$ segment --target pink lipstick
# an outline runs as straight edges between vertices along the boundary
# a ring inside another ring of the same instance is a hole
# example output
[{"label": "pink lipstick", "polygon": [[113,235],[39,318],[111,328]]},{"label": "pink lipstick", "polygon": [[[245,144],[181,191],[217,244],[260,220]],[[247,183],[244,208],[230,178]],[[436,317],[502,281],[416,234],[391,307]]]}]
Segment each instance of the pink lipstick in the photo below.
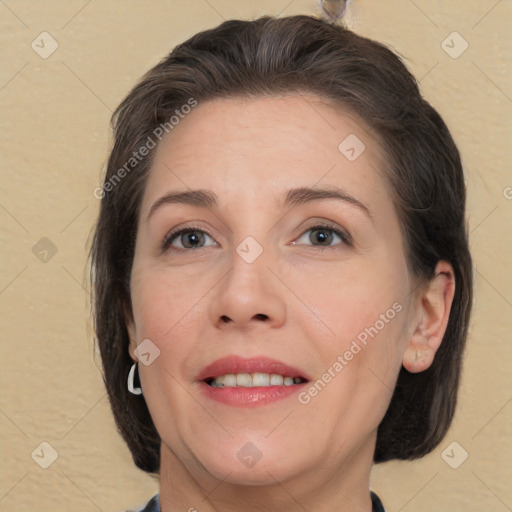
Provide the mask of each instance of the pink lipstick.
[{"label": "pink lipstick", "polygon": [[238,356],[229,356],[215,361],[201,370],[197,377],[201,387],[201,392],[208,398],[231,406],[247,407],[268,404],[291,396],[299,392],[310,379],[300,370],[276,360],[265,357],[245,358]]}]

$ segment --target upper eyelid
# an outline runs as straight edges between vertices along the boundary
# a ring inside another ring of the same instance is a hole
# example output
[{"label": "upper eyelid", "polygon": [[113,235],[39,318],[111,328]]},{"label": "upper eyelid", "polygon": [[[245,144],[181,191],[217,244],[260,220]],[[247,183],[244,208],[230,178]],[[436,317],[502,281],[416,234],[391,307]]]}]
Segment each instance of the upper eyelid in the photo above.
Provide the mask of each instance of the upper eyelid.
[{"label": "upper eyelid", "polygon": [[174,228],[167,233],[164,237],[160,246],[164,249],[168,247],[171,243],[171,239],[173,241],[177,239],[179,235],[183,234],[185,232],[192,231],[199,231],[204,233],[217,243],[212,234],[208,230],[203,227],[195,226],[186,226],[182,228]]},{"label": "upper eyelid", "polygon": [[[343,243],[348,245],[352,245],[353,243],[352,235],[345,229],[339,226],[335,226],[331,225],[327,222],[327,223],[318,222],[307,228],[303,229],[299,237],[299,238],[309,231],[316,229],[324,229],[333,231],[336,235],[342,239]],[[322,246],[325,247],[331,247],[329,246]],[[321,245],[317,247],[322,247]]]},{"label": "upper eyelid", "polygon": [[[346,243],[352,244],[352,236],[346,229],[340,226],[331,224],[330,221],[313,221],[312,225],[302,228],[302,229],[298,237],[302,237],[307,232],[314,229],[322,228],[333,231],[338,236]],[[208,236],[217,244],[218,243],[208,229],[200,226],[192,226],[187,226],[170,230],[164,237],[161,246],[164,250],[170,246],[172,241],[176,240],[180,235],[189,231],[197,231],[202,232]]]}]

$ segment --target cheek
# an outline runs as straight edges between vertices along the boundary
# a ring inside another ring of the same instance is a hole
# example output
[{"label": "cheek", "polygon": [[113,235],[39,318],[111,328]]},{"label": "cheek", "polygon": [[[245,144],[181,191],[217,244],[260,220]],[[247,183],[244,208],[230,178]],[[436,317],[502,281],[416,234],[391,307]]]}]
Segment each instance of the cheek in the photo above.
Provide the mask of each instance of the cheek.
[{"label": "cheek", "polygon": [[194,322],[195,317],[208,290],[208,283],[204,277],[190,276],[182,272],[179,276],[175,270],[163,269],[148,269],[143,271],[135,271],[132,276],[131,290],[133,311],[134,315],[138,341],[145,338],[155,339],[155,343],[173,335],[174,330]]},{"label": "cheek", "polygon": [[[403,273],[393,265],[386,267],[385,262],[374,266],[365,266],[345,272],[342,268],[323,276],[317,274],[313,277],[304,272],[299,276],[295,276],[298,283],[302,282],[302,301],[309,306],[310,312],[297,316],[301,319],[303,331],[310,340],[316,340],[317,351],[322,352],[324,364],[328,366],[334,362],[338,356],[346,354],[346,358],[353,369],[357,368],[362,377],[379,378],[392,385],[400,367],[407,323],[406,306],[404,300],[407,283]],[[325,282],[325,286],[318,286],[319,278]]]},{"label": "cheek", "polygon": [[[301,291],[299,297],[303,303],[309,307],[311,314],[307,317],[323,324],[323,329],[330,333],[332,337],[353,338],[376,324],[379,331],[391,324],[395,318],[400,316],[397,311],[401,306],[392,307],[396,303],[401,304],[404,293],[403,279],[393,275],[392,269],[386,270],[384,265],[380,265],[378,270],[364,266],[357,268],[351,267],[346,269],[340,268],[322,275],[317,272],[302,272],[294,277],[296,283],[295,287]],[[323,281],[325,285],[318,285]]]}]

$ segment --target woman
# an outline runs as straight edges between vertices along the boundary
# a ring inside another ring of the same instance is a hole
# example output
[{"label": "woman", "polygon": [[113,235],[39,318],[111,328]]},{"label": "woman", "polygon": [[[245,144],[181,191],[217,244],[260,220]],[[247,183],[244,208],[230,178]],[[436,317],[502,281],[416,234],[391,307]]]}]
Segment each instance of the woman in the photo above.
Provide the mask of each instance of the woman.
[{"label": "woman", "polygon": [[369,490],[371,465],[392,459],[416,459],[432,451],[444,437],[453,417],[472,297],[472,279],[465,221],[465,185],[458,151],[441,117],[421,96],[413,76],[389,49],[330,22],[306,16],[264,17],[254,21],[229,21],[189,39],[147,73],[121,104],[113,117],[115,139],[101,195],[101,209],[91,252],[96,333],[103,362],[104,377],[116,423],[139,468],[159,478],[160,492],[143,507],[143,511],[359,511],[384,510],[379,498]]}]

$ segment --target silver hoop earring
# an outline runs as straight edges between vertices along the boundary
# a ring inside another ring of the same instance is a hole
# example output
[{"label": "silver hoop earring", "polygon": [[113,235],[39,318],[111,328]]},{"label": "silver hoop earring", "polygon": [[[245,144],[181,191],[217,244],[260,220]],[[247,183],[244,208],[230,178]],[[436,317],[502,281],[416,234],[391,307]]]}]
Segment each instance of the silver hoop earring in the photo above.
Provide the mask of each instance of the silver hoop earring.
[{"label": "silver hoop earring", "polygon": [[129,392],[135,395],[141,395],[142,391],[141,387],[134,387],[134,385],[135,371],[138,370],[137,363],[139,362],[135,362],[130,369],[127,380],[128,388]]}]

